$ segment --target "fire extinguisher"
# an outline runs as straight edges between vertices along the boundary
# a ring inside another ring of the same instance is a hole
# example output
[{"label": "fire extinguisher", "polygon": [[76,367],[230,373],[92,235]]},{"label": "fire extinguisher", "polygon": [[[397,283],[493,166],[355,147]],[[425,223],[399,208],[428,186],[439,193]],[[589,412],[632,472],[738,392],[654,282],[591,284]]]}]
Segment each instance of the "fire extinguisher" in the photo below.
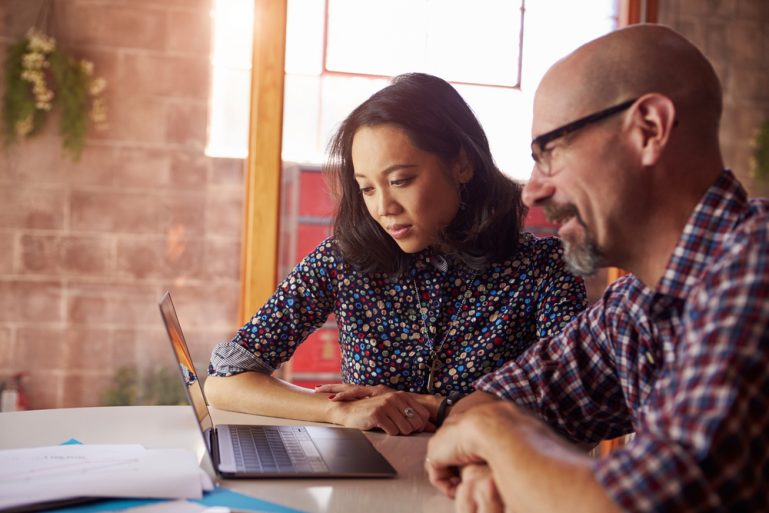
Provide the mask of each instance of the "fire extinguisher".
[{"label": "fire extinguisher", "polygon": [[15,411],[26,410],[28,407],[28,400],[23,385],[23,379],[26,373],[20,372],[11,377],[3,388],[0,397],[0,411]]}]

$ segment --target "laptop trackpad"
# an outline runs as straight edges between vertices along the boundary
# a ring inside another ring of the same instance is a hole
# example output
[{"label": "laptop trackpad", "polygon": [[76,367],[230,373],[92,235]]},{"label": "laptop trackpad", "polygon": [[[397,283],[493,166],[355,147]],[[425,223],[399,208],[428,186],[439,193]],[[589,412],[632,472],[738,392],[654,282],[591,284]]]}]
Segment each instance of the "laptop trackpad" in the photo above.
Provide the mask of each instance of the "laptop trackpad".
[{"label": "laptop trackpad", "polygon": [[337,431],[336,436],[318,436],[317,432],[312,433],[314,443],[331,472],[343,474],[354,474],[360,476],[373,476],[394,475],[395,471],[386,460],[371,444],[362,433],[355,430],[339,429],[332,428],[328,431]]}]

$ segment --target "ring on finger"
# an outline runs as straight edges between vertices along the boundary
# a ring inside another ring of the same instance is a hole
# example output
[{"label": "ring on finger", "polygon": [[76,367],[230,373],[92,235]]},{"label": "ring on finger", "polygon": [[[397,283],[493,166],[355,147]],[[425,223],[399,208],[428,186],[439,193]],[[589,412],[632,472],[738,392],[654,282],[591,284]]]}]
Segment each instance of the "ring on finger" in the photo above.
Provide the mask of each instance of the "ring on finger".
[{"label": "ring on finger", "polygon": [[414,417],[415,413],[414,409],[411,408],[411,407],[407,407],[403,409],[403,413],[406,418],[410,418]]}]

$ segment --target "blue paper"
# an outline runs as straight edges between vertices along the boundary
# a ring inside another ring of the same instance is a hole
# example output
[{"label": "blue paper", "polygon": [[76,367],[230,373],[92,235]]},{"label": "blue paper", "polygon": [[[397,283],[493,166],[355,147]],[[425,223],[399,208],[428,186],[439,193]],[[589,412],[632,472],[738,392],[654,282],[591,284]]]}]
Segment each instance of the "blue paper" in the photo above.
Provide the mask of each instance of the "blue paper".
[{"label": "blue paper", "polygon": [[[222,487],[218,487],[212,491],[204,493],[203,499],[188,499],[189,501],[209,507],[214,506],[224,506],[234,510],[240,510],[270,513],[304,513],[304,512],[278,504],[248,496]],[[110,499],[93,503],[50,510],[62,513],[96,513],[112,511],[118,511],[167,501],[167,499]]]},{"label": "blue paper", "polygon": [[304,513],[304,512],[275,503],[251,497],[222,487],[218,487],[212,491],[205,494],[203,499],[190,501],[209,506],[225,506],[231,509],[255,511],[270,513]]}]

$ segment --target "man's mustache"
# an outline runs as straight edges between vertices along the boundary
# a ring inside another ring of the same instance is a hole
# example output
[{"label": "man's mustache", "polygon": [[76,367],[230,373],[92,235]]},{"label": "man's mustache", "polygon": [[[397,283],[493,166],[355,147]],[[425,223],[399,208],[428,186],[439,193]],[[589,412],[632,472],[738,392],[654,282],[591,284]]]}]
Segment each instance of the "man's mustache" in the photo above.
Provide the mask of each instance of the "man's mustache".
[{"label": "man's mustache", "polygon": [[560,204],[552,202],[549,202],[543,206],[543,210],[549,221],[557,223],[570,218],[575,217],[582,226],[585,226],[575,205],[574,204],[566,203]]}]

